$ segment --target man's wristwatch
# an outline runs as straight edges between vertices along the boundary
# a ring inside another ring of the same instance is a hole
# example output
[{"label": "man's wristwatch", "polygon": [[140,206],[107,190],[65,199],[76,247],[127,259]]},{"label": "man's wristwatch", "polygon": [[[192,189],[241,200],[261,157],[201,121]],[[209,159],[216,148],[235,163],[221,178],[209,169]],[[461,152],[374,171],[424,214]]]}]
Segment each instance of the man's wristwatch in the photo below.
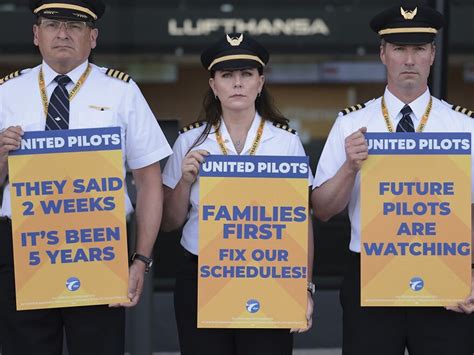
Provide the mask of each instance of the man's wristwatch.
[{"label": "man's wristwatch", "polygon": [[134,260],[139,260],[145,264],[145,272],[147,273],[149,272],[151,267],[153,264],[153,259],[137,253],[136,252],[132,254],[131,261],[133,264]]},{"label": "man's wristwatch", "polygon": [[307,287],[307,291],[310,292],[311,296],[314,296],[316,288],[315,289],[315,284],[313,282],[309,281],[308,280]]}]

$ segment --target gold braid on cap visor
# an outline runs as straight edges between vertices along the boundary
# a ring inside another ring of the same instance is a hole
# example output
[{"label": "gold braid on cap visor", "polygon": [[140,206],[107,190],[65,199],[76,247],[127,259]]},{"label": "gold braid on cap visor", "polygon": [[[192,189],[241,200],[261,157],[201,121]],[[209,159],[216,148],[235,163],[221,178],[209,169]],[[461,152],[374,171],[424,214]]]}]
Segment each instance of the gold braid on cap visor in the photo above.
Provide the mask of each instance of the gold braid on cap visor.
[{"label": "gold braid on cap visor", "polygon": [[253,60],[259,63],[263,66],[265,66],[264,62],[257,56],[251,55],[242,54],[240,55],[229,55],[217,58],[209,65],[208,70],[211,70],[212,67],[217,64],[225,61],[236,60]]},{"label": "gold braid on cap visor", "polygon": [[378,34],[381,35],[395,34],[402,33],[430,33],[435,34],[438,32],[435,28],[425,27],[407,27],[405,28],[389,28],[382,30],[379,31]]},{"label": "gold braid on cap visor", "polygon": [[45,4],[39,7],[34,10],[34,14],[36,14],[41,11],[44,10],[53,8],[60,9],[66,9],[79,11],[85,13],[89,15],[95,20],[99,17],[89,9],[88,8],[77,5],[68,4],[60,3],[51,3],[49,4]]}]

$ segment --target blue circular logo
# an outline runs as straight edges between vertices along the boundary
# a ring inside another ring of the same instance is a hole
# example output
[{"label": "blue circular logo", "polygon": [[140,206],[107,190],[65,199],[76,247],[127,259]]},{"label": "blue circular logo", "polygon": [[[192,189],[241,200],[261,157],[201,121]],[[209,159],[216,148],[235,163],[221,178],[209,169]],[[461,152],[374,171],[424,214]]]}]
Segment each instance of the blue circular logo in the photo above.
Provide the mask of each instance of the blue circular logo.
[{"label": "blue circular logo", "polygon": [[414,291],[419,291],[423,289],[424,287],[424,281],[422,278],[418,277],[413,277],[410,281],[410,288]]},{"label": "blue circular logo", "polygon": [[259,311],[260,309],[260,303],[259,301],[254,299],[249,299],[246,304],[246,308],[249,313],[255,313]]},{"label": "blue circular logo", "polygon": [[80,288],[81,284],[79,279],[75,277],[70,277],[66,282],[66,286],[69,291],[76,291]]}]

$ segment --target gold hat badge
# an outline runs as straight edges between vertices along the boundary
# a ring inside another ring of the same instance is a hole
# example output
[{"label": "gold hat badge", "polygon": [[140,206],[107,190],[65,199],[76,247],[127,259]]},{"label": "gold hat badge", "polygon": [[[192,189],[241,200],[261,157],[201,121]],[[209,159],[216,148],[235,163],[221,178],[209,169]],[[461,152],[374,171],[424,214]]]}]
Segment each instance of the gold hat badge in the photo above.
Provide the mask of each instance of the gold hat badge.
[{"label": "gold hat badge", "polygon": [[226,35],[227,40],[230,45],[233,46],[239,46],[243,40],[243,35],[242,33],[239,37],[235,37],[233,38],[228,35]]},{"label": "gold hat badge", "polygon": [[401,14],[404,18],[406,20],[413,20],[414,18],[417,14],[417,8],[411,11],[407,10],[406,11],[402,8],[404,7],[400,7]]}]

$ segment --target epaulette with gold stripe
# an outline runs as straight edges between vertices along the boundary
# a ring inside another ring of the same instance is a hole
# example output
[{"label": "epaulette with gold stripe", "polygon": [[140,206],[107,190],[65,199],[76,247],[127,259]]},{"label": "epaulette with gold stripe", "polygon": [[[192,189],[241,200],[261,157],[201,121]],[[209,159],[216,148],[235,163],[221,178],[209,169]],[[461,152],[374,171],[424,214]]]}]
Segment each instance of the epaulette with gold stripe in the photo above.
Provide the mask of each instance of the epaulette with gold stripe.
[{"label": "epaulette with gold stripe", "polygon": [[452,110],[456,111],[466,115],[472,118],[474,118],[474,111],[460,106],[458,105],[452,105]]},{"label": "epaulette with gold stripe", "polygon": [[339,112],[339,115],[343,115],[344,116],[350,113],[357,111],[366,107],[366,104],[362,103],[363,104],[359,104],[352,106],[348,107]]},{"label": "epaulette with gold stripe", "polygon": [[18,70],[0,79],[0,85],[1,85],[8,81],[12,79],[20,76],[22,72],[20,71],[22,70]]},{"label": "epaulette with gold stripe", "polygon": [[130,75],[115,69],[107,69],[106,73],[105,74],[109,76],[123,81],[128,83],[131,79]]},{"label": "epaulette with gold stripe", "polygon": [[297,133],[295,129],[290,128],[287,124],[282,124],[277,122],[273,122],[273,126],[277,127],[278,128],[282,129],[289,132],[293,134],[295,134]]},{"label": "epaulette with gold stripe", "polygon": [[206,124],[206,121],[199,121],[195,122],[182,128],[179,132],[179,134],[181,134],[193,129],[198,128]]}]

